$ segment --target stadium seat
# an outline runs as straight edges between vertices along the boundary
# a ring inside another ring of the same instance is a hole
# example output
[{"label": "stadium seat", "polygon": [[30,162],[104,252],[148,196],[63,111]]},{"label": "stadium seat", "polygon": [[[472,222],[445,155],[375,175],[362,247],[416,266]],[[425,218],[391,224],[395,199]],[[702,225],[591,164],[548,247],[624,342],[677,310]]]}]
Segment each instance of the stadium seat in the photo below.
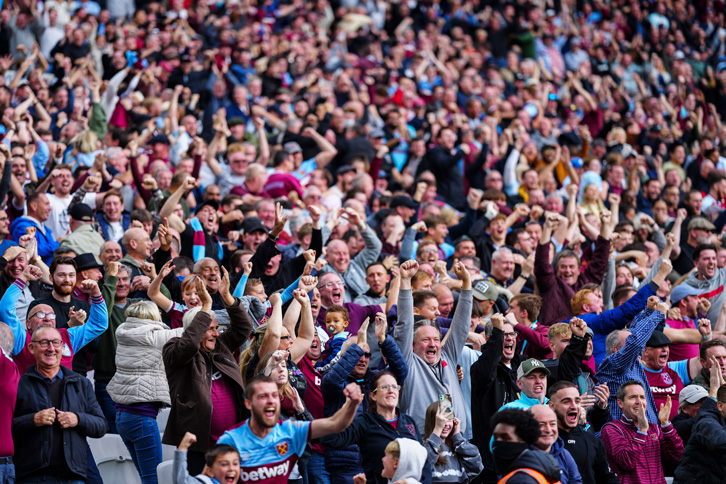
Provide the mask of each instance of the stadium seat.
[{"label": "stadium seat", "polygon": [[173,461],[165,461],[158,465],[157,470],[157,474],[159,484],[166,483],[171,483],[173,478]]},{"label": "stadium seat", "polygon": [[[130,458],[126,458],[119,456],[118,458],[105,460],[97,463],[98,469],[101,475],[104,484],[141,484],[141,480],[137,470],[133,462]],[[170,483],[171,479],[162,482]]]},{"label": "stadium seat", "polygon": [[99,439],[88,438],[88,442],[94,457],[95,462],[97,463],[111,459],[119,459],[117,458],[131,459],[130,454],[121,437],[117,434],[107,434]]},{"label": "stadium seat", "polygon": [[159,413],[157,417],[157,423],[159,428],[159,432],[163,435],[167,424],[170,412],[170,408],[163,408]]}]

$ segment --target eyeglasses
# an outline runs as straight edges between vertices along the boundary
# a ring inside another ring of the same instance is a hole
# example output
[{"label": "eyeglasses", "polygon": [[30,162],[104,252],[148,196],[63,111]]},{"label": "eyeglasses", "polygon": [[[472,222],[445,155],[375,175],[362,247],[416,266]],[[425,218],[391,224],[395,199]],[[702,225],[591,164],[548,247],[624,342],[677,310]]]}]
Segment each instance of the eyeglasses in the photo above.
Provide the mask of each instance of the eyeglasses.
[{"label": "eyeglasses", "polygon": [[507,338],[516,339],[518,336],[518,332],[514,331],[515,332],[504,333],[504,337]]},{"label": "eyeglasses", "polygon": [[47,313],[40,311],[37,312],[32,315],[36,316],[41,319],[45,319],[54,320],[56,319],[56,315],[53,313]]},{"label": "eyeglasses", "polygon": [[396,384],[392,384],[394,385],[382,385],[378,387],[378,388],[374,390],[374,394],[376,391],[381,390],[385,391],[390,389],[396,391],[400,390],[401,386]]},{"label": "eyeglasses", "polygon": [[345,285],[341,282],[340,281],[336,282],[330,282],[322,285],[320,288],[335,287],[342,287]]},{"label": "eyeglasses", "polygon": [[290,338],[289,334],[288,336],[281,336],[280,339],[283,340],[289,340]]},{"label": "eyeglasses", "polygon": [[364,354],[363,352],[363,357],[369,359],[370,359],[372,354],[369,352],[365,352]]},{"label": "eyeglasses", "polygon": [[40,340],[31,340],[32,343],[35,343],[39,345],[41,349],[46,349],[51,343],[55,349],[60,348],[62,344],[62,340],[60,339],[48,340],[50,339],[44,339]]}]

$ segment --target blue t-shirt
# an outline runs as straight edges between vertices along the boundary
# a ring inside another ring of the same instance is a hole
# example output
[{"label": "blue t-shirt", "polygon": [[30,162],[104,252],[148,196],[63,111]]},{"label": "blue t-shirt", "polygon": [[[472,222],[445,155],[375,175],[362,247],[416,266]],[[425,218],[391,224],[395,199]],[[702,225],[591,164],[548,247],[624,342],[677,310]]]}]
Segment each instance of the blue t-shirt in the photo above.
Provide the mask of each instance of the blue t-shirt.
[{"label": "blue t-shirt", "polygon": [[240,478],[242,482],[251,482],[269,484],[285,484],[298,459],[303,453],[310,436],[309,431],[311,422],[305,422],[289,420],[278,423],[264,439],[259,438],[251,431],[248,419],[242,426],[224,433],[217,443],[230,445],[238,449],[240,456]]}]

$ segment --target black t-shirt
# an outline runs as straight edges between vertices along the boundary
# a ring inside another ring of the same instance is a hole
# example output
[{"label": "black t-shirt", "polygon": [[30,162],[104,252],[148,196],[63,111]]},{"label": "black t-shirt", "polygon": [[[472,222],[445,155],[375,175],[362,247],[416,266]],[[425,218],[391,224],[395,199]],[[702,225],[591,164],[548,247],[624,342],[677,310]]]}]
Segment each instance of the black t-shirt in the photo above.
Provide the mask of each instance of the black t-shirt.
[{"label": "black t-shirt", "polygon": [[[186,224],[184,231],[180,234],[181,238],[181,244],[180,255],[187,257],[194,260],[193,247],[194,249],[194,231],[190,224]],[[219,250],[218,237],[214,234],[209,234],[204,231],[205,245],[205,257],[213,258],[217,263],[221,265]]]}]

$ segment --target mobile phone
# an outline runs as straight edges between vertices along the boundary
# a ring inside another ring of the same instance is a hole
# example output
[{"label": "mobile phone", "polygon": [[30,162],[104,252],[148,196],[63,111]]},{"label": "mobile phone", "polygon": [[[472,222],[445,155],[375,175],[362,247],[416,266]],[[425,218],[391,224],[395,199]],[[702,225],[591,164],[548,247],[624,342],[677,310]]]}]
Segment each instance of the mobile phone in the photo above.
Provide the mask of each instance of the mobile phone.
[{"label": "mobile phone", "polygon": [[439,394],[439,407],[445,415],[448,420],[452,420],[454,417],[452,400],[450,394]]}]

